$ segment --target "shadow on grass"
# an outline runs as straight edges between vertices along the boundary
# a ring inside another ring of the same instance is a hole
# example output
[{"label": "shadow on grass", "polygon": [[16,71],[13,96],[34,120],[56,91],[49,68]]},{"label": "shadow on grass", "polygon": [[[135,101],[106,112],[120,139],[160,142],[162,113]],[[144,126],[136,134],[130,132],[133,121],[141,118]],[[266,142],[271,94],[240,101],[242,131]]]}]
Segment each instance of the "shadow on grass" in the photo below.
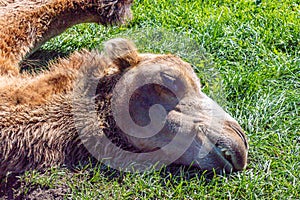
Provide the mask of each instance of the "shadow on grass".
[{"label": "shadow on grass", "polygon": [[66,185],[62,185],[58,188],[51,188],[47,186],[40,186],[42,185],[28,183],[20,177],[22,177],[22,174],[11,174],[1,180],[0,181],[0,199],[33,199],[63,199],[63,198],[67,193],[68,195],[69,190]]},{"label": "shadow on grass", "polygon": [[[125,180],[127,176],[133,174],[130,172],[124,172],[113,169],[93,159],[90,163],[73,168],[64,167],[64,168],[49,169],[42,172],[27,172],[24,174],[11,174],[0,181],[0,199],[64,199],[75,189],[70,187],[70,180],[75,180],[75,184],[84,181],[90,183],[94,183],[93,179],[101,174],[101,177],[105,177],[106,184],[116,182],[120,185],[126,184]],[[158,170],[151,170],[141,173],[135,172],[139,175],[147,177],[157,176],[161,177],[163,187],[167,186],[163,183],[170,182],[175,184],[184,181],[188,182],[193,178],[197,177],[206,183],[208,183],[217,175],[228,176],[220,172],[210,171],[212,172],[202,171],[193,167],[186,167],[178,165],[169,165],[171,166],[163,167]],[[53,185],[45,184],[43,182],[44,177],[45,178],[53,182]],[[60,174],[56,178],[52,179],[53,174]],[[76,191],[79,192],[81,187],[76,185]]]},{"label": "shadow on grass", "polygon": [[21,67],[21,72],[27,71],[25,72],[33,73],[33,72],[37,73],[42,70],[48,69],[48,67],[49,63],[54,62],[58,59],[61,58],[66,57],[71,53],[64,53],[57,51],[44,50],[40,49],[33,54],[21,61],[20,65]]}]

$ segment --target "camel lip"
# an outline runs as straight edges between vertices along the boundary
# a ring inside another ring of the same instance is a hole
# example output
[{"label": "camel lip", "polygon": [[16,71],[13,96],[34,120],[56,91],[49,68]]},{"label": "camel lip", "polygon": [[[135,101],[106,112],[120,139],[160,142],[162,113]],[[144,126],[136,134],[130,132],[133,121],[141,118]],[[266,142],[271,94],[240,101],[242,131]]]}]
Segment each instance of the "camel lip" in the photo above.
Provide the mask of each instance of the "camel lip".
[{"label": "camel lip", "polygon": [[[234,165],[234,163],[232,160],[234,157],[234,155],[230,156],[225,154],[232,154],[229,148],[223,147],[218,144],[213,143],[209,138],[206,139],[208,139],[207,143],[210,143],[204,147],[201,145],[198,147],[199,153],[197,157],[193,166],[198,167],[204,170],[212,170],[213,168],[217,170],[223,170],[227,173],[230,173],[235,171],[239,171],[239,167]],[[211,159],[212,157],[214,158],[214,162],[210,163],[212,164],[209,168],[202,166],[203,161],[208,160],[206,159]],[[205,153],[205,149],[209,150],[209,152]],[[198,143],[196,138],[195,142]],[[215,164],[218,163],[217,165]]]},{"label": "camel lip", "polygon": [[235,151],[228,146],[227,146],[224,144],[212,143],[210,139],[208,138],[210,142],[211,147],[210,154],[217,158],[217,159],[220,164],[219,168],[223,169],[227,173],[235,172],[243,170],[245,167],[245,165],[239,165],[236,159],[237,159],[238,155],[236,155]]},{"label": "camel lip", "polygon": [[[228,148],[217,145],[216,146],[215,144],[213,148],[214,150],[217,155],[224,163],[223,170],[224,168],[226,172],[228,172],[237,171],[236,167],[235,167],[233,162],[232,159],[231,154],[232,154],[230,150]],[[228,153],[229,151],[229,155]]]},{"label": "camel lip", "polygon": [[[221,148],[220,148],[215,145],[213,145],[211,150],[209,154],[214,156],[217,160],[218,164],[218,166],[215,165],[207,168],[208,167],[203,167],[201,163],[205,157],[201,157],[195,160],[196,161],[193,165],[193,166],[198,167],[203,170],[208,170],[210,171],[214,169],[216,170],[220,170],[226,173],[230,173],[235,171],[239,171],[235,167],[231,160],[228,159],[222,151]],[[209,156],[208,154],[207,156]]]},{"label": "camel lip", "polygon": [[[210,154],[213,154],[216,158],[217,156],[218,162],[221,162],[219,167],[215,168],[218,169],[225,170],[226,173],[230,173],[234,171],[238,171],[239,170],[235,167],[233,162],[232,161],[232,157],[228,155],[225,154],[229,154],[225,152],[231,152],[228,148],[220,146],[221,145],[211,143],[212,147],[211,146]],[[226,150],[226,151],[223,150],[227,149]]]},{"label": "camel lip", "polygon": [[[219,167],[216,168],[224,170],[223,169],[228,173],[235,171],[239,171],[241,167],[235,165],[232,159],[234,159],[235,156],[230,148],[225,146],[225,144],[222,145],[217,143],[211,138],[206,134],[202,135],[205,131],[201,128],[201,135],[206,137],[201,139],[197,137],[197,131],[189,134],[191,137],[195,136],[194,140],[195,144],[196,145],[199,152],[199,154],[195,160],[194,166],[202,168],[201,167],[201,162],[203,162],[204,154],[206,148],[208,148],[209,151],[207,155],[210,154],[214,156],[220,163]],[[190,114],[185,114],[180,110],[177,109],[172,111],[174,113],[172,114],[183,115],[185,120],[193,122],[195,129],[199,129],[199,125],[202,121],[201,119],[200,121],[198,116],[190,116]],[[202,146],[203,143],[202,139],[206,140],[206,147]]]}]

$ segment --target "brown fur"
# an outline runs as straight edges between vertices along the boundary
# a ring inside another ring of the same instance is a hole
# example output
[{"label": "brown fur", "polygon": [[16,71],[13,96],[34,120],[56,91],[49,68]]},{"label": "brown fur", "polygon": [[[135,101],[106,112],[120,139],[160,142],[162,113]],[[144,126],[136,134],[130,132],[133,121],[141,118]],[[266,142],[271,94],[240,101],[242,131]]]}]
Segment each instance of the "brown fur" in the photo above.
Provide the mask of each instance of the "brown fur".
[{"label": "brown fur", "polygon": [[[128,151],[140,153],[149,152],[160,149],[171,141],[178,128],[180,133],[185,135],[183,140],[195,134],[192,144],[175,163],[186,165],[193,164],[199,168],[209,170],[213,169],[240,170],[246,166],[248,145],[245,136],[237,122],[221,109],[217,109],[219,116],[211,116],[208,111],[215,103],[201,92],[199,81],[191,66],[176,56],[170,55],[138,54],[134,45],[130,41],[122,39],[114,39],[105,44],[105,53],[83,51],[74,53],[67,59],[61,59],[56,63],[51,65],[49,70],[39,74],[19,74],[15,76],[10,76],[3,70],[0,79],[0,150],[0,176],[10,172],[19,173],[32,169],[44,169],[51,166],[64,165],[73,166],[88,159],[93,157],[86,147],[104,155],[109,153],[121,163],[131,162],[136,159],[136,155],[124,155],[114,151],[114,144]],[[143,72],[157,77],[162,72],[153,66],[167,65],[166,77],[172,77],[176,81],[172,84],[178,89],[182,99],[177,100],[171,92],[158,85],[149,85],[139,89],[134,93],[130,102],[132,118],[139,124],[147,124],[149,120],[148,108],[155,103],[160,103],[167,107],[167,121],[164,127],[157,135],[147,139],[133,137],[126,134],[118,127],[112,112],[112,94],[118,81],[123,77],[127,81],[115,100],[122,104],[124,94],[132,87],[139,82],[143,82]],[[2,65],[3,69],[8,69],[16,64],[9,56],[22,58],[26,52],[32,49],[32,45],[45,40],[37,37],[32,41],[28,34],[24,34],[19,50],[12,51],[7,42],[3,42],[3,63],[8,62],[8,65]],[[205,158],[198,157],[199,148],[204,144],[203,135],[207,136],[214,147]],[[0,40],[18,44],[12,36],[20,37],[22,34],[10,32],[9,40],[4,35],[0,35]],[[160,160],[166,159],[169,155],[164,153],[155,155]],[[24,13],[15,13],[15,18],[21,21]],[[51,24],[45,24],[49,32],[54,28]],[[18,29],[19,23],[15,23],[11,30]],[[91,101],[95,103],[95,107],[90,111]],[[217,128],[221,125],[226,127],[221,131]],[[136,77],[131,83],[128,76]],[[33,15],[33,21],[40,17]],[[105,141],[106,136],[112,143]],[[210,116],[215,123],[211,124]],[[175,152],[181,146],[176,146]],[[92,89],[94,83],[97,87]]]},{"label": "brown fur", "polygon": [[[23,102],[24,104],[16,106],[1,104],[0,109],[1,121],[0,119],[1,134],[0,138],[1,142],[1,148],[4,148],[0,155],[0,170],[2,174],[9,171],[18,173],[30,169],[40,169],[61,164],[74,164],[79,161],[84,161],[88,157],[88,153],[79,140],[72,116],[72,97],[70,93],[66,95],[53,97],[52,101],[41,106],[29,107]],[[84,55],[86,62],[80,63],[89,66],[92,64],[98,66],[103,64],[101,59],[95,57],[99,57],[96,53],[76,54],[79,55]],[[54,89],[55,85],[50,85],[46,88],[43,87],[41,95],[47,92],[47,88]],[[105,72],[104,68],[99,70],[99,76],[104,76]],[[49,75],[54,79],[57,77],[55,73],[52,75],[50,71]],[[38,78],[32,81],[39,81],[43,85],[44,81]],[[74,71],[73,76],[78,76],[79,71]],[[30,88],[24,92],[29,91],[27,95],[31,95]],[[41,102],[37,99],[35,105]],[[68,87],[72,87],[70,83]]]},{"label": "brown fur", "polygon": [[[25,75],[22,77],[2,77],[0,83],[3,88],[0,110],[0,139],[1,143],[0,148],[4,149],[0,155],[0,172],[4,175],[7,171],[18,173],[31,169],[43,169],[47,167],[65,164],[71,166],[79,162],[83,162],[88,159],[90,155],[81,142],[74,124],[73,109],[72,105],[74,101],[71,91],[73,88],[75,80],[91,72],[91,76],[99,78],[100,89],[99,106],[101,109],[101,114],[99,124],[90,124],[89,130],[95,130],[100,124],[103,130],[98,130],[93,134],[103,135],[105,131],[111,139],[118,142],[118,145],[133,150],[137,150],[120,135],[114,135],[115,124],[108,124],[108,121],[112,121],[110,106],[111,90],[121,76],[120,70],[126,66],[119,66],[112,64],[123,59],[120,56],[114,62],[102,54],[100,54],[96,51],[91,52],[83,51],[74,53],[70,58],[61,60],[48,71],[37,76],[31,75]],[[122,43],[118,43],[123,52],[133,53],[135,48],[123,40]],[[138,64],[139,60],[138,54],[134,53],[137,57],[131,57],[131,60],[136,60],[134,63]],[[113,53],[109,56],[114,57],[115,53],[108,50],[108,54]],[[129,54],[125,53],[123,58],[126,58]],[[20,88],[14,83],[19,83]]]},{"label": "brown fur", "polygon": [[[54,94],[65,94],[72,89],[73,82],[78,76],[78,69],[84,65],[91,64],[94,60],[97,65],[103,62],[102,59],[96,61],[94,57],[99,57],[98,52],[91,52],[83,51],[79,53],[76,52],[67,59],[62,59],[50,65],[50,70],[39,74],[19,74],[19,69],[18,64],[25,56],[29,55],[42,44],[52,37],[62,32],[67,28],[75,24],[85,22],[97,22],[105,25],[107,24],[122,23],[127,19],[131,17],[130,8],[132,0],[105,1],[104,0],[88,1],[79,1],[75,0],[69,1],[64,0],[28,1],[17,0],[15,1],[1,1],[0,16],[0,76],[0,124],[0,135],[1,147],[5,148],[0,153],[0,175],[6,174],[8,171],[21,172],[27,169],[45,165],[63,163],[63,160],[60,148],[54,148],[50,147],[51,151],[46,153],[50,157],[45,157],[43,161],[36,158],[37,154],[36,150],[40,148],[41,142],[38,146],[30,144],[35,140],[27,142],[21,138],[40,137],[33,135],[38,134],[38,128],[43,122],[41,118],[46,119],[49,107],[57,106],[60,102],[58,99],[44,108],[46,101],[52,98],[63,99],[63,97],[53,97]],[[56,137],[53,130],[46,133],[45,138],[52,135],[55,147],[60,146],[58,140],[60,136]],[[56,123],[62,120],[66,123],[73,123],[65,121],[67,117],[62,117],[57,115],[50,117]],[[23,128],[21,124],[30,124],[33,122],[37,122],[32,129]],[[35,107],[36,111],[30,114],[32,108],[38,105],[44,105],[41,107]],[[28,166],[23,166],[22,161],[26,162],[29,161]],[[62,114],[59,108],[53,110]],[[74,139],[71,133],[67,138]],[[61,135],[62,142],[67,140]],[[18,152],[22,153],[17,156],[13,154]],[[54,155],[56,151],[59,155]],[[46,156],[41,153],[41,157]],[[8,161],[12,158],[12,162]]]},{"label": "brown fur", "polygon": [[1,3],[7,5],[0,8],[0,25],[1,29],[0,36],[0,75],[8,74],[17,75],[19,72],[18,65],[20,61],[38,48],[46,41],[59,34],[72,25],[85,22],[95,22],[103,24],[123,23],[126,19],[131,17],[130,8],[132,0],[119,0],[115,1],[97,0],[90,1],[90,0],[45,0],[41,1],[16,1],[13,3]]},{"label": "brown fur", "polygon": [[43,73],[37,74],[28,74],[28,73],[13,77],[9,76],[4,76],[0,77],[1,82],[0,89],[0,103],[12,106],[21,105],[40,105],[44,103],[49,98],[54,94],[65,93],[70,90],[72,86],[72,82],[76,79],[78,71],[82,64],[86,56],[90,56],[90,53],[86,51],[82,51],[81,53],[76,52],[69,57],[69,59],[62,59],[50,65],[50,70]]},{"label": "brown fur", "polygon": [[[79,162],[84,162],[91,157],[85,145],[101,146],[108,145],[99,139],[95,143],[88,138],[97,137],[102,138],[106,136],[116,145],[133,152],[141,152],[153,150],[169,141],[161,138],[167,136],[162,134],[150,140],[137,140],[124,134],[115,123],[111,108],[111,95],[115,85],[123,75],[125,66],[118,66],[113,63],[131,63],[131,60],[137,60],[129,68],[136,68],[148,64],[165,64],[175,69],[180,66],[181,73],[188,78],[186,80],[191,90],[199,91],[199,86],[195,83],[196,77],[192,75],[190,66],[177,57],[170,55],[146,55],[130,54],[138,56],[126,61],[127,56],[131,51],[131,46],[124,41],[114,43],[120,47],[125,44],[124,62],[118,62],[123,57],[113,60],[115,54],[110,54],[109,49],[105,55],[95,51],[76,53],[67,60],[63,60],[59,63],[67,62],[67,65],[54,65],[50,71],[37,76],[30,77],[26,79],[15,77],[18,82],[29,82],[33,86],[23,90],[26,97],[35,87],[37,95],[44,95],[43,85],[47,85],[49,98],[42,103],[38,100],[28,98],[28,101],[19,102],[14,106],[15,100],[2,103],[0,107],[0,146],[3,150],[0,155],[0,171],[3,175],[8,172],[18,173],[32,169],[43,169],[52,166],[62,165],[73,166]],[[232,135],[226,136],[226,140],[232,141],[231,148],[237,153],[236,162],[239,170],[245,166],[246,152],[241,149],[247,148],[247,142],[238,124],[229,118],[227,131]],[[96,122],[87,115],[90,101],[80,94],[89,93],[89,79],[98,80],[98,88],[91,98],[95,98],[98,112],[98,121]],[[67,77],[70,69],[69,84],[61,84],[65,91],[57,95],[50,95],[51,90],[56,88],[55,83],[46,84],[45,80],[50,77],[55,80],[57,76],[56,71],[62,70]],[[164,102],[168,102],[170,98],[168,92],[157,86],[153,89],[140,90],[133,97],[138,104],[139,99],[145,93],[153,97],[157,96]],[[83,127],[86,132],[80,138],[74,119],[74,113],[84,113],[79,116],[80,120],[88,122]],[[194,155],[190,155],[188,151],[185,159],[177,161],[180,164],[190,165]],[[138,120],[144,119],[144,111],[137,108],[132,116]],[[129,157],[122,157],[122,155],[114,155],[126,162],[135,158]],[[75,85],[80,88],[87,88],[77,94],[73,89]],[[86,76],[83,83],[75,80]],[[104,149],[109,152],[113,150],[108,146]],[[189,109],[185,112],[189,113],[194,111]],[[170,124],[172,130],[175,125]],[[198,94],[192,93],[195,98]],[[236,136],[235,129],[239,132]],[[216,162],[213,166],[219,166]]]}]

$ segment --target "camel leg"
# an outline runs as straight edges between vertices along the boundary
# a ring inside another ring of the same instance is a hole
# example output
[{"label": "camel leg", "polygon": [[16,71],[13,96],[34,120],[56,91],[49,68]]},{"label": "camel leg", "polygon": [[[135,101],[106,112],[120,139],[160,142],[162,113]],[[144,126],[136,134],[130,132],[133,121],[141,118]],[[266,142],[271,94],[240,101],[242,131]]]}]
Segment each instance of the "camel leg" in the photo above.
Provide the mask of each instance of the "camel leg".
[{"label": "camel leg", "polygon": [[19,73],[19,64],[25,57],[30,55],[40,47],[40,46],[53,37],[60,34],[68,28],[76,24],[90,22],[96,22],[104,25],[122,23],[127,19],[131,17],[130,7],[133,0],[118,0],[114,1],[100,0],[95,1],[85,0],[46,0],[44,1],[16,1],[5,6],[0,6],[0,75],[6,75],[8,74],[15,75]]}]

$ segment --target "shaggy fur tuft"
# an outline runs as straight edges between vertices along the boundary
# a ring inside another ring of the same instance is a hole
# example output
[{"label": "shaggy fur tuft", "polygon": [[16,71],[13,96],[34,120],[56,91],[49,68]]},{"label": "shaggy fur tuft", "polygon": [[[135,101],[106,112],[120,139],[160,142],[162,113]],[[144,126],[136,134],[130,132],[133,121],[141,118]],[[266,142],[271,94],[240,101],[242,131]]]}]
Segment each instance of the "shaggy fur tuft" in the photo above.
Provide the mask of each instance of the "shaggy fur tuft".
[{"label": "shaggy fur tuft", "polygon": [[[19,173],[31,169],[43,169],[52,166],[66,164],[64,165],[72,166],[79,162],[83,162],[89,158],[89,154],[80,139],[74,124],[74,93],[71,92],[77,79],[87,75],[99,79],[99,90],[97,93],[102,94],[97,99],[99,108],[98,109],[101,113],[98,124],[91,124],[86,128],[90,130],[96,130],[94,134],[102,135],[106,132],[111,139],[128,148],[134,149],[131,145],[126,142],[126,139],[119,135],[115,135],[115,123],[104,123],[113,120],[110,108],[110,96],[112,88],[119,79],[121,75],[119,69],[125,67],[114,65],[118,62],[114,58],[109,58],[95,51],[91,52],[83,51],[79,53],[74,53],[69,59],[61,59],[57,64],[50,66],[51,70],[36,76],[16,77],[11,78],[1,77],[0,84],[2,88],[6,82],[5,87],[0,90],[1,94],[0,113],[0,149],[4,149],[0,154],[0,174],[4,175],[8,172]],[[131,42],[125,43],[125,40],[121,40],[120,45],[126,49],[133,47]],[[126,59],[116,58],[121,63],[126,63]],[[118,50],[116,51],[122,55],[127,53],[125,49],[123,52]],[[23,87],[15,87],[16,81]],[[84,108],[88,106],[84,104],[76,107]],[[137,61],[137,57],[129,59]],[[98,128],[100,124],[103,129],[99,130]],[[110,42],[118,45],[117,41]],[[112,49],[111,54],[116,55]],[[83,116],[85,120],[89,116]],[[136,52],[131,55],[137,55]],[[78,111],[84,113],[84,110]]]},{"label": "shaggy fur tuft", "polygon": [[0,34],[0,75],[10,74],[15,75],[19,75],[19,69],[18,65],[23,58],[28,56],[41,46],[44,42],[61,33],[69,27],[78,23],[91,22],[99,23],[104,25],[124,23],[127,20],[131,18],[131,13],[130,8],[132,0],[76,0],[31,0],[25,1],[19,0],[15,0],[12,4],[7,1],[2,2],[3,7],[0,7],[0,25],[1,29]]}]

